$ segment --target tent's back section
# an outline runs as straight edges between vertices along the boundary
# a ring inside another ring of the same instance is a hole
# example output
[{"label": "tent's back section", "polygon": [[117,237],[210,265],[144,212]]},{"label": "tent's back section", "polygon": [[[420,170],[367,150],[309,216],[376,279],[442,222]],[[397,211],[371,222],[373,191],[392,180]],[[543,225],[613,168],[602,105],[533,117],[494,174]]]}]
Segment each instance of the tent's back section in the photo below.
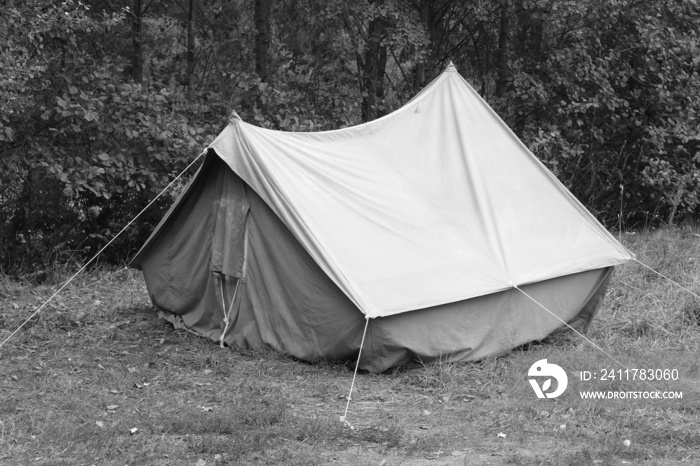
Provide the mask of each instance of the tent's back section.
[{"label": "tent's back section", "polygon": [[[152,301],[174,325],[219,341],[225,328],[225,343],[254,347],[268,345],[299,358],[311,361],[321,358],[353,359],[357,357],[365,323],[364,316],[322,270],[260,197],[235,174],[214,152],[210,151],[201,170],[133,262],[142,269]],[[370,320],[360,368],[376,372],[417,359],[425,362],[438,359],[457,361],[475,360],[504,353],[521,344],[543,338],[565,322],[581,317],[584,324],[590,319],[612,269],[603,268],[524,286],[525,291],[558,315],[557,319],[516,289],[477,298]],[[432,287],[431,276],[425,276],[425,287]],[[229,315],[229,326],[225,324],[224,315]]]}]

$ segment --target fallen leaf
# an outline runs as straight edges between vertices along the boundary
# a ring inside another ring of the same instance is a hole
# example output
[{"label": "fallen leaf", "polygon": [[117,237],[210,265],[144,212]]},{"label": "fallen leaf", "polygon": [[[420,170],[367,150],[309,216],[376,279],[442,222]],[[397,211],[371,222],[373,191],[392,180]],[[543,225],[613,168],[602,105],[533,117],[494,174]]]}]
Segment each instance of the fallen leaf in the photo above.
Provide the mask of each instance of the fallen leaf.
[{"label": "fallen leaf", "polygon": [[130,430],[130,434],[132,435],[136,433],[140,429],[136,428],[131,428]]},{"label": "fallen leaf", "polygon": [[116,394],[120,393],[115,389],[111,389],[113,390],[110,390],[110,393]]},{"label": "fallen leaf", "polygon": [[142,387],[143,386],[137,383],[134,383],[134,387],[138,389],[141,389]]},{"label": "fallen leaf", "polygon": [[196,466],[204,466],[206,465],[206,461],[203,459],[199,459],[195,465]]},{"label": "fallen leaf", "polygon": [[453,451],[451,454],[452,456],[457,457],[465,456],[465,452],[461,451]]},{"label": "fallen leaf", "polygon": [[101,421],[96,421],[96,425],[99,427],[103,428],[104,427],[104,423]]},{"label": "fallen leaf", "polygon": [[210,374],[214,371],[211,369],[206,369],[202,372],[204,372],[204,374]]},{"label": "fallen leaf", "polygon": [[136,371],[136,367],[129,367],[128,369],[129,373],[134,373]]},{"label": "fallen leaf", "polygon": [[431,411],[427,410],[423,410],[422,413],[423,416],[427,416],[431,415]]},{"label": "fallen leaf", "polygon": [[420,425],[419,427],[420,429],[429,430],[430,428],[429,426],[425,425]]},{"label": "fallen leaf", "polygon": [[106,408],[109,410],[114,410],[119,407],[118,406],[118,405],[108,405]]},{"label": "fallen leaf", "polygon": [[206,412],[210,412],[213,411],[213,407],[200,406],[201,409]]},{"label": "fallen leaf", "polygon": [[98,364],[98,368],[102,370],[106,369],[100,364]]}]

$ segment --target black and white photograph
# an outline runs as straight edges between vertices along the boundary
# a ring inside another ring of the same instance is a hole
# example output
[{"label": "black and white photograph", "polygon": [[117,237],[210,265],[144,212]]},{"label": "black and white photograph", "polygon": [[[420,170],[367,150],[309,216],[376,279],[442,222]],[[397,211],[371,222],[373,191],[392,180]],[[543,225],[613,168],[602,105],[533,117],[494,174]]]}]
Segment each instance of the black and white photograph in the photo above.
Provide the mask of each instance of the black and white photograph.
[{"label": "black and white photograph", "polygon": [[0,466],[223,466],[227,465],[450,466],[700,466],[700,0],[0,0]]}]

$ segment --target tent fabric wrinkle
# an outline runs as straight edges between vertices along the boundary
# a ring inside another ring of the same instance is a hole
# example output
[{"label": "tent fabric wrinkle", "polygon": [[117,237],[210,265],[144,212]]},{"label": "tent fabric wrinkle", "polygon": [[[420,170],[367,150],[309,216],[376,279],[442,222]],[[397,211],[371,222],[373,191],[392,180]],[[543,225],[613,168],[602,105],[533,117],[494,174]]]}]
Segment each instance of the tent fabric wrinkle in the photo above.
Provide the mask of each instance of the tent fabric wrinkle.
[{"label": "tent fabric wrinkle", "polygon": [[[530,151],[451,65],[401,109],[370,122],[332,131],[290,133],[252,126],[236,116],[210,145],[203,165],[132,262],[143,269],[153,304],[171,314],[169,321],[230,344],[269,345],[304,359],[355,357],[365,318],[370,319],[361,366],[376,372],[417,357],[426,360],[449,356],[452,360],[470,360],[495,354],[544,336],[562,325],[523,297],[514,287],[542,294],[543,303],[567,323],[584,310],[589,324],[594,314],[588,304],[609,279],[612,268],[634,258]],[[234,307],[235,323],[223,330],[214,274],[226,275],[226,291],[230,297],[237,278],[243,277]]]}]

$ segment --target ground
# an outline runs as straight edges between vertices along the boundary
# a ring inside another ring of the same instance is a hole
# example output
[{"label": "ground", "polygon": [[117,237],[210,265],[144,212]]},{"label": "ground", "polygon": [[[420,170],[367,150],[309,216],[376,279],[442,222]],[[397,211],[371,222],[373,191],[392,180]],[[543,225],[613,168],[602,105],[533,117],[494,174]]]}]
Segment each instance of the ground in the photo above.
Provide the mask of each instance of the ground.
[{"label": "ground", "polygon": [[[581,371],[620,369],[620,365],[577,335],[561,333],[546,341],[515,350],[504,357],[467,364],[441,363],[400,368],[378,375],[359,373],[347,416],[349,426],[341,422],[352,378],[352,363],[325,361],[309,364],[268,349],[221,348],[214,342],[173,328],[152,311],[140,272],[129,270],[96,270],[79,278],[0,349],[0,465],[197,465],[254,464],[419,465],[700,465],[700,316],[698,300],[634,263],[619,269],[600,313],[589,332],[591,340],[628,368],[677,369],[677,380],[656,381],[622,380],[581,380]],[[57,289],[60,280],[40,285],[6,279],[0,282],[0,343]],[[638,246],[659,248],[659,253],[646,252],[664,272],[692,288],[700,274],[687,233],[662,243],[650,237]],[[567,370],[569,387],[558,399],[537,399],[527,379],[527,371],[534,362],[545,358]],[[659,400],[629,399],[605,400],[581,399],[581,390],[682,392],[682,399]]]}]

